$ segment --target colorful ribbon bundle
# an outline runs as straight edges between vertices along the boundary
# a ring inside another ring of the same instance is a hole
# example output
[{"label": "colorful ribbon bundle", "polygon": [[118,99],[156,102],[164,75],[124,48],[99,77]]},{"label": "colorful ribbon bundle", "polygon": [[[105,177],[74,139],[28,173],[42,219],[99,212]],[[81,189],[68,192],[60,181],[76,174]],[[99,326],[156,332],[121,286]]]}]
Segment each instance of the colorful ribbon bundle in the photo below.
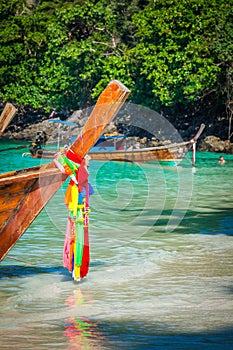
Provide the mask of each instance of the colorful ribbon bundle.
[{"label": "colorful ribbon bundle", "polygon": [[89,222],[89,214],[90,210],[89,205],[89,188],[88,177],[89,173],[87,169],[90,157],[86,155],[83,159],[69,149],[64,147],[56,156],[54,160],[57,167],[64,173],[70,176],[70,181],[65,196],[65,203],[68,209],[68,219],[63,254],[63,264],[72,274],[74,280],[78,281],[86,276],[88,272],[90,259],[89,248],[88,226]]}]

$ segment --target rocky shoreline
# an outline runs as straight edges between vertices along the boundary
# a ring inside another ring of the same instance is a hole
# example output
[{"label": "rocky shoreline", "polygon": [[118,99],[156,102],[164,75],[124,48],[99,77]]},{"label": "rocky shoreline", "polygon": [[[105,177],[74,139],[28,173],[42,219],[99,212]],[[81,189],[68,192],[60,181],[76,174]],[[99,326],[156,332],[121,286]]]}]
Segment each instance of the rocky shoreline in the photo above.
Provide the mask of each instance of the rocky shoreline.
[{"label": "rocky shoreline", "polygon": [[[47,136],[48,143],[52,143],[57,142],[58,138],[61,146],[64,144],[69,144],[71,137],[74,137],[79,134],[87,118],[88,113],[87,111],[85,116],[82,111],[75,111],[69,119],[69,122],[74,122],[77,126],[70,126],[63,124],[51,122],[51,119],[44,119],[34,124],[20,123],[12,123],[6,130],[2,138],[17,141],[26,141],[33,142],[35,139],[35,135],[40,131],[44,131]],[[134,142],[139,142],[142,147],[154,147],[169,143],[174,141],[167,138],[157,139],[153,135],[147,136],[148,132],[145,132],[145,128],[139,128],[131,125],[138,125],[134,120],[134,124],[130,121],[128,125],[124,124],[124,117],[120,117],[116,123],[113,123],[107,127],[106,132],[108,133],[119,132],[125,135]],[[214,152],[220,153],[233,154],[233,144],[227,140],[223,140],[221,137],[213,135],[209,135],[210,130],[205,130],[197,142],[197,151]],[[198,129],[198,127],[188,127],[188,130],[181,130],[177,127],[181,140],[188,141],[194,136]]]},{"label": "rocky shoreline", "polygon": [[202,140],[201,140],[200,144],[197,149],[200,151],[211,152],[224,153],[229,154],[233,154],[233,143],[230,143],[230,141],[226,140],[225,141],[220,139],[219,137],[209,135]]}]

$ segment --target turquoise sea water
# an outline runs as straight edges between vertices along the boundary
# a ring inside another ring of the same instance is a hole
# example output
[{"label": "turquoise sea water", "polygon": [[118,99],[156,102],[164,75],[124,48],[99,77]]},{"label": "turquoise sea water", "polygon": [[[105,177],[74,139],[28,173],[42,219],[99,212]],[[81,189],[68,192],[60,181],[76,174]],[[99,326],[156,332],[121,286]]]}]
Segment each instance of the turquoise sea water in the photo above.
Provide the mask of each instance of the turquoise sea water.
[{"label": "turquoise sea water", "polygon": [[[91,199],[90,229],[91,265],[89,274],[83,282],[77,284],[62,266],[62,253],[67,214],[63,199],[67,183],[57,193],[10,252],[0,264],[0,349],[216,349],[233,349],[233,221],[233,156],[226,155],[226,164],[218,165],[219,154],[209,153],[198,153],[195,169],[191,167],[190,160],[186,159],[177,167],[94,161],[90,162],[90,181],[95,191]],[[39,165],[42,161],[21,156],[25,149],[0,152],[0,172]],[[21,145],[1,141],[0,149]]]}]

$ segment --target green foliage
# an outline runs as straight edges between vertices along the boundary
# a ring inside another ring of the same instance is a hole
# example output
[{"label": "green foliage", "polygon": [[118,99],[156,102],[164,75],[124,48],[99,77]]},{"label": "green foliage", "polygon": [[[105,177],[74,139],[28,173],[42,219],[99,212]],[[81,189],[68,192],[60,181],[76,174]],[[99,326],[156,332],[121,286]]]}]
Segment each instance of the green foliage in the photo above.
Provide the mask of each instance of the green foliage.
[{"label": "green foliage", "polygon": [[133,48],[133,55],[139,58],[141,67],[140,72],[152,85],[153,93],[158,97],[162,104],[169,105],[173,105],[175,101],[184,104],[199,97],[204,93],[209,91],[216,83],[219,67],[214,64],[214,58],[210,53],[208,42],[206,38],[207,31],[211,23],[209,19],[205,21],[204,15],[208,5],[204,2],[198,1],[189,2],[189,7],[186,1],[180,1],[174,5],[175,2],[159,1],[153,7],[147,8],[142,12],[134,15],[134,21],[139,25],[136,34],[139,39],[139,44]]},{"label": "green foliage", "polygon": [[167,106],[184,109],[199,108],[210,100],[220,105],[224,103],[226,107],[232,105],[233,95],[231,83],[233,79],[232,71],[233,27],[231,2],[227,0],[152,0],[147,1],[133,0],[129,1],[85,0],[67,1],[57,0],[45,1],[1,0],[0,8],[0,98],[3,102],[11,101],[20,106],[29,106],[33,108],[42,108],[46,111],[53,109],[59,110],[80,108],[91,104],[111,79],[119,79],[131,89],[131,100],[136,103],[157,109]]}]

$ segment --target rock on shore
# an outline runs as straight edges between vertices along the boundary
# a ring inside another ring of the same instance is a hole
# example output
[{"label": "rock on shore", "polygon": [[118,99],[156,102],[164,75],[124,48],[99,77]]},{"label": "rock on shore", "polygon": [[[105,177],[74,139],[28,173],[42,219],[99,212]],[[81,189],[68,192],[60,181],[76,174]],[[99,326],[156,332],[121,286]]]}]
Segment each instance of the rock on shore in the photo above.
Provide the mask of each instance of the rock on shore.
[{"label": "rock on shore", "polygon": [[224,153],[233,154],[233,143],[230,143],[228,140],[224,141],[219,138],[220,137],[212,136],[207,136],[201,141],[198,147],[198,150],[201,151],[216,152],[220,153]]}]

